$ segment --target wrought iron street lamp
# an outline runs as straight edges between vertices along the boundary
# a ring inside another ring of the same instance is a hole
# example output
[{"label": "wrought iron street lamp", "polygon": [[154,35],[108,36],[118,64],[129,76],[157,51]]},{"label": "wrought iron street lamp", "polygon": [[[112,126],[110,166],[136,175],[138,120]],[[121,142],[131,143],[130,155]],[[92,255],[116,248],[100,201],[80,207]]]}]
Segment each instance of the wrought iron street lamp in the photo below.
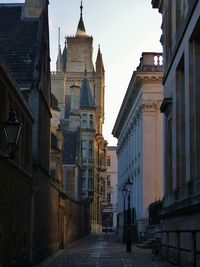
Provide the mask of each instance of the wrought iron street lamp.
[{"label": "wrought iron street lamp", "polygon": [[126,237],[125,231],[126,229],[125,230],[126,226],[126,221],[125,206],[125,200],[127,196],[128,191],[127,190],[125,185],[124,184],[121,190],[123,198],[124,203],[123,201],[124,206],[123,213],[123,242],[124,244],[126,240],[125,236]]},{"label": "wrought iron street lamp", "polygon": [[126,246],[126,252],[131,252],[131,245],[132,241],[131,236],[131,216],[130,199],[130,195],[132,188],[133,184],[130,180],[130,178],[129,178],[125,185],[128,193],[128,205],[127,222],[127,229]]},{"label": "wrought iron street lamp", "polygon": [[16,113],[13,109],[10,113],[8,120],[2,123],[1,126],[2,126],[6,142],[8,146],[9,151],[9,155],[4,157],[3,156],[1,157],[0,155],[0,160],[5,159],[14,159],[14,155],[16,151],[16,147],[18,143],[19,137],[21,132],[22,124],[16,117]]}]

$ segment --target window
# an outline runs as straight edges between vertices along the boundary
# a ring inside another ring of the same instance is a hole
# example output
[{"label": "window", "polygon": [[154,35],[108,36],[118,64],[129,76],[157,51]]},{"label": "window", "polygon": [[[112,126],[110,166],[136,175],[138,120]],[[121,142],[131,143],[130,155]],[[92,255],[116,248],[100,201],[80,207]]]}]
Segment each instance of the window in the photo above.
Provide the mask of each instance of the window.
[{"label": "window", "polygon": [[83,140],[82,143],[82,158],[85,159],[87,158],[87,144],[85,140]]},{"label": "window", "polygon": [[110,176],[111,175],[107,176],[107,187],[110,187],[111,185]]},{"label": "window", "polygon": [[89,141],[89,158],[92,159],[93,157],[93,141]]},{"label": "window", "polygon": [[85,128],[83,129],[87,128],[87,114],[82,114],[82,128]]},{"label": "window", "polygon": [[161,106],[161,111],[163,114],[164,112],[166,117],[165,119],[166,135],[165,142],[166,148],[165,155],[166,159],[165,162],[166,180],[166,192],[171,192],[172,190],[172,184],[173,186],[172,177],[173,173],[172,169],[173,163],[173,155],[172,150],[173,152],[172,145],[172,128],[173,124],[172,119],[172,98],[164,98],[163,102]]},{"label": "window", "polygon": [[182,187],[186,182],[186,171],[185,167],[186,163],[186,157],[185,153],[186,149],[185,145],[186,143],[186,136],[185,129],[186,129],[185,120],[185,70],[184,55],[183,55],[180,61],[176,71],[176,136],[178,137],[176,141],[176,165],[177,171],[176,169],[177,177],[177,187]]},{"label": "window", "polygon": [[90,129],[93,129],[94,126],[93,121],[93,114],[90,114],[90,119],[89,123]]},{"label": "window", "polygon": [[94,181],[93,183],[94,179],[93,174],[93,170],[91,169],[89,169],[89,174],[88,187],[89,189],[93,189],[94,187]]},{"label": "window", "polygon": [[86,171],[84,168],[82,171],[82,189],[86,189]]},{"label": "window", "polygon": [[107,166],[111,166],[111,159],[109,155],[107,158]]},{"label": "window", "polygon": [[111,194],[109,192],[107,195],[107,202],[110,203],[111,203]]},{"label": "window", "polygon": [[167,175],[166,184],[166,190],[167,192],[171,192],[173,188],[172,186],[173,184],[172,177],[173,173],[172,170],[173,162],[172,145],[172,120],[171,107],[170,109],[170,113],[167,114],[166,123],[167,123],[166,132],[167,132],[166,139],[166,153],[167,151],[166,158],[166,171]]}]

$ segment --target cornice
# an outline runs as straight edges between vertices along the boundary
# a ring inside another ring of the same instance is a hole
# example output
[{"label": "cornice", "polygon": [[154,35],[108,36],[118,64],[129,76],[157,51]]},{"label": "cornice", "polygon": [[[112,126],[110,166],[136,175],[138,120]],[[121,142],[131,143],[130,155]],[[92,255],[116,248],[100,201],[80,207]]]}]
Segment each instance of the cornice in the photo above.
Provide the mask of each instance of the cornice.
[{"label": "cornice", "polygon": [[163,76],[163,72],[158,72],[160,73],[154,73],[154,76],[152,73],[148,74],[147,73],[138,75],[137,78],[137,80],[143,83],[149,82],[148,83],[154,82],[158,82],[162,84]]}]

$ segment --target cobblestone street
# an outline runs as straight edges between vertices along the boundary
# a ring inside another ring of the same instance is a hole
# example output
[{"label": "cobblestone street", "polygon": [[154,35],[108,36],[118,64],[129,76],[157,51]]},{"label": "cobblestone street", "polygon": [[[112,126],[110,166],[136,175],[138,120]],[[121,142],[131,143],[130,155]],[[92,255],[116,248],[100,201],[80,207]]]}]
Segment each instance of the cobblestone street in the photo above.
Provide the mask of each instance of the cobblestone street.
[{"label": "cobblestone street", "polygon": [[61,251],[55,256],[38,265],[37,267],[165,267],[166,265],[160,262],[152,262],[151,257],[151,250],[147,249],[142,249],[132,246],[132,253],[126,253],[126,245],[118,243],[115,236],[110,234],[101,234],[103,235],[89,236],[84,238],[76,242],[71,245],[66,249]]}]

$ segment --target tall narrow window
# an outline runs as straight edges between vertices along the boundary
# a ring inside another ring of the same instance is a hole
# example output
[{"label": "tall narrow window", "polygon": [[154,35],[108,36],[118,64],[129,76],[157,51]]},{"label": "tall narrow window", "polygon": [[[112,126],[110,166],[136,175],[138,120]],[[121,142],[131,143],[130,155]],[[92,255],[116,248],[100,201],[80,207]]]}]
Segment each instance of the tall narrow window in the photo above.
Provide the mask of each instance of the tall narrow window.
[{"label": "tall narrow window", "polygon": [[107,166],[111,166],[111,157],[109,155],[107,158]]},{"label": "tall narrow window", "polygon": [[177,187],[182,187],[185,183],[186,179],[185,162],[186,157],[185,156],[185,85],[184,64],[184,56],[183,56],[178,66],[176,73],[176,159],[177,157],[176,165],[177,183],[176,181]]},{"label": "tall narrow window", "polygon": [[94,122],[93,121],[94,117],[93,119],[93,114],[90,114],[90,118],[89,123],[90,127],[89,125],[90,129],[93,129],[94,127]]},{"label": "tall narrow window", "polygon": [[166,171],[167,175],[166,184],[166,190],[167,192],[171,192],[173,188],[172,187],[172,161],[173,157],[172,152],[172,122],[171,113],[169,113],[167,117],[167,128],[166,145]]},{"label": "tall narrow window", "polygon": [[110,175],[108,175],[107,178],[107,187],[110,187],[111,186]]},{"label": "tall narrow window", "polygon": [[163,102],[160,109],[162,113],[165,113],[165,119],[166,135],[165,142],[166,149],[164,150],[165,152],[165,187],[166,192],[171,192],[173,188],[172,187],[173,174],[172,171],[173,158],[172,149],[172,98],[164,98]]},{"label": "tall narrow window", "polygon": [[93,159],[93,141],[89,141],[89,158],[90,160]]},{"label": "tall narrow window", "polygon": [[85,128],[83,129],[87,128],[87,114],[82,114],[82,128]]},{"label": "tall narrow window", "polygon": [[194,179],[199,179],[200,175],[200,152],[199,154],[200,148],[200,104],[199,106],[200,100],[200,81],[199,83],[200,75],[200,44],[199,33],[200,23],[197,23],[191,38],[189,46],[190,50],[189,63],[190,68],[189,71],[189,87],[190,97],[189,101],[190,105],[190,173],[191,179],[196,180]]},{"label": "tall narrow window", "polygon": [[86,140],[82,140],[82,158],[85,159],[87,158],[87,144]]},{"label": "tall narrow window", "polygon": [[86,169],[83,169],[82,172],[82,189],[85,190],[86,188]]},{"label": "tall narrow window", "polygon": [[107,202],[110,203],[111,203],[111,194],[109,192],[107,195]]},{"label": "tall narrow window", "polygon": [[94,189],[94,178],[93,175],[94,177],[93,170],[91,169],[89,169],[89,176],[88,185],[89,189]]}]

